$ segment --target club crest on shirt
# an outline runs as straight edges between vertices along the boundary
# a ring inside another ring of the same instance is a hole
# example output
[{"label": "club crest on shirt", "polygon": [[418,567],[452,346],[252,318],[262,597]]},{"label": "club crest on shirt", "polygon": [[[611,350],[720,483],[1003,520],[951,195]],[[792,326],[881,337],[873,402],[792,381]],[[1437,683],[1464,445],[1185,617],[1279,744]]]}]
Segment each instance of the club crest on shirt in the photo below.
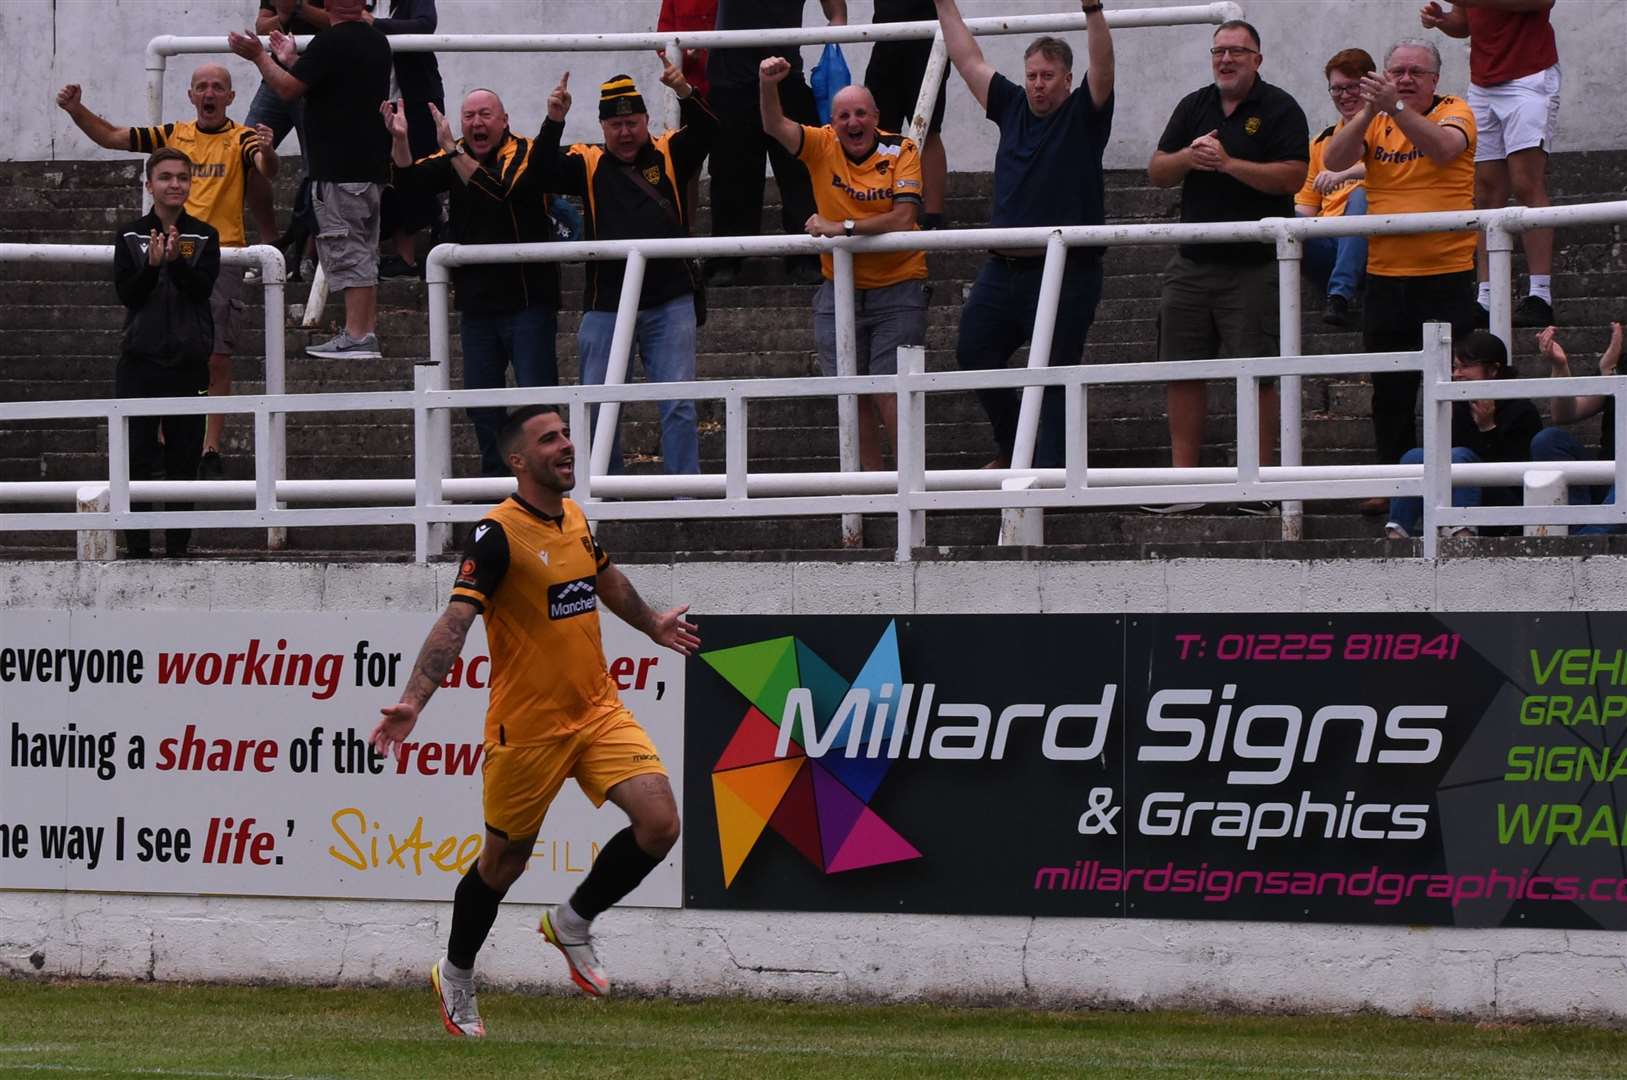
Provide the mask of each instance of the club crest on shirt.
[{"label": "club crest on shirt", "polygon": [[1245,133],[1251,136],[1257,134],[1262,125],[1261,119],[1256,116],[1247,119],[1244,125]]},{"label": "club crest on shirt", "polygon": [[875,170],[878,175],[885,176],[889,171],[891,163],[885,159],[876,161]]},{"label": "club crest on shirt", "polygon": [[653,186],[658,184],[661,176],[661,171],[659,166],[649,166],[642,170],[645,180]]},{"label": "club crest on shirt", "polygon": [[583,546],[588,555],[592,557],[594,553],[593,548],[593,543],[589,535],[583,535],[580,539]]},{"label": "club crest on shirt", "polygon": [[196,241],[184,238],[180,240],[180,254],[182,258],[189,260],[193,258],[196,252]]}]

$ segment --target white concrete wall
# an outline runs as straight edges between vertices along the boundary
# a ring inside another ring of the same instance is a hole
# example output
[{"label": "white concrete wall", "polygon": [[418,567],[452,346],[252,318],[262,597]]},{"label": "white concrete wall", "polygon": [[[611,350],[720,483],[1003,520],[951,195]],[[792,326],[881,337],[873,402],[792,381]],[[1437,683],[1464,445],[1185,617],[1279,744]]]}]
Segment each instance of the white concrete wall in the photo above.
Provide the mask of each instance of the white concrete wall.
[{"label": "white concrete wall", "polygon": [[[940,916],[773,914],[642,910],[613,910],[596,927],[602,955],[618,984],[635,991],[881,999],[971,999],[1016,1004],[1235,1004],[1247,1007],[1627,1019],[1627,935],[1598,932],[1006,917],[969,920]],[[654,604],[690,602],[703,627],[706,614],[1507,610],[1513,597],[1530,610],[1622,610],[1627,604],[1627,559],[1296,562],[1180,560],[1167,562],[842,564],[702,563],[627,567],[640,590]],[[0,892],[0,973],[180,980],[264,980],[326,984],[416,981],[444,948],[451,905]],[[438,610],[451,581],[453,565],[0,563],[0,606],[130,610]],[[488,985],[565,989],[563,969],[534,936],[536,910],[513,904],[504,910],[480,964]]]},{"label": "white concrete wall", "polygon": [[[8,122],[0,127],[0,160],[75,160],[112,156],[93,147],[52,102],[62,83],[80,82],[89,105],[116,123],[145,122],[144,44],[157,34],[220,35],[250,23],[255,0],[8,0],[0,6],[0,40],[6,43],[0,70],[0,99],[8,103]],[[1327,57],[1354,44],[1379,57],[1396,38],[1422,34],[1416,15],[1421,0],[1243,0],[1264,39],[1265,77],[1296,94],[1315,127],[1334,118],[1321,72]],[[1615,0],[1561,0],[1553,10],[1565,78],[1558,147],[1562,151],[1627,148],[1627,112],[1618,107],[1627,76],[1627,5]],[[1127,30],[1117,37],[1119,110],[1107,162],[1113,168],[1143,167],[1177,99],[1208,80],[1208,32],[1197,27]],[[548,55],[450,54],[440,57],[449,100],[476,86],[493,87],[504,97],[516,129],[529,133],[541,122],[547,93],[562,70],[571,69],[576,104],[566,136],[572,139],[598,139],[593,88],[608,75],[627,70],[652,89],[660,67],[650,53]],[[658,0],[551,0],[543,4],[507,0],[439,0],[440,30],[447,33],[644,31],[653,29]],[[957,78],[952,77],[946,134],[953,169],[979,172],[991,168],[995,134]],[[1077,10],[1076,5],[1052,0],[962,0],[967,17]],[[177,57],[167,82],[165,119],[191,116],[184,92],[188,74],[201,57]],[[1461,94],[1467,83],[1467,44],[1437,36],[1446,61],[1441,87]],[[1023,38],[1002,38],[984,45],[992,62],[1009,74],[1020,72]],[[242,120],[259,78],[250,65],[230,59],[239,90],[233,117]],[[854,46],[846,54],[856,77],[861,79],[869,48]],[[1113,7],[1174,7],[1180,0],[1115,0]],[[872,0],[848,0],[852,22],[869,20]],[[808,0],[805,16],[810,22],[822,18],[818,3]]]}]

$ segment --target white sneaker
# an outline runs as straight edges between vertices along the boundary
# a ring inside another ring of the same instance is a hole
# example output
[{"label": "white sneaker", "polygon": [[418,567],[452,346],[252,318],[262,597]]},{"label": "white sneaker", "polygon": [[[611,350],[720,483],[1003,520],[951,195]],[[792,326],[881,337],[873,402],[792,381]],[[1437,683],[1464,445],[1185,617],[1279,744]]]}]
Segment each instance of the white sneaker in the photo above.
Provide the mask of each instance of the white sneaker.
[{"label": "white sneaker", "polygon": [[1406,529],[1395,522],[1391,521],[1386,524],[1385,529],[1386,538],[1394,540],[1399,539],[1410,539],[1410,534]]},{"label": "white sneaker", "polygon": [[557,906],[544,908],[539,925],[539,931],[549,943],[554,945],[566,959],[572,979],[580,989],[591,996],[599,997],[608,994],[610,987],[609,980],[597,957],[590,938],[574,943],[561,940],[556,926],[557,918]]},{"label": "white sneaker", "polygon": [[478,1010],[472,979],[466,982],[443,976],[442,962],[438,961],[431,969],[430,980],[436,992],[443,1023],[447,1031],[454,1036],[477,1038],[483,1038],[486,1032]]}]

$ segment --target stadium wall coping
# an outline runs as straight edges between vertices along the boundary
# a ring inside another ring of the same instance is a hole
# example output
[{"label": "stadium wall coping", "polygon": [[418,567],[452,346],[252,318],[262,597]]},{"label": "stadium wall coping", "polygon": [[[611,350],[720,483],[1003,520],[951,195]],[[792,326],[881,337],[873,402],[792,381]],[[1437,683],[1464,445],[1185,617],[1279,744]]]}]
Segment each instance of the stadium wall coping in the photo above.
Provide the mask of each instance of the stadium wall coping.
[{"label": "stadium wall coping", "polygon": [[[1029,1005],[1199,1006],[1513,1017],[1627,1018],[1627,936],[1604,932],[1153,920],[799,914],[620,908],[597,926],[602,955],[620,986],[634,992],[873,1000],[936,999]],[[794,563],[682,562],[625,567],[651,604],[690,603],[703,628],[707,614],[1264,612],[1510,610],[1558,611],[1621,610],[1627,603],[1627,559],[1596,558],[1312,561]],[[415,983],[444,948],[451,903],[331,901],[0,891],[0,972],[18,976],[341,984]],[[196,562],[183,563],[0,563],[0,607],[95,611],[387,611],[428,615],[441,609],[455,565]],[[506,907],[481,958],[483,985],[512,988],[566,988],[561,966],[534,934],[535,908]]]},{"label": "stadium wall coping", "polygon": [[[123,157],[94,147],[53,102],[64,83],[82,83],[87,105],[114,122],[145,124],[145,43],[158,34],[203,35],[247,27],[254,5],[247,0],[159,0],[114,4],[56,1],[0,4],[0,39],[9,43],[0,85],[13,108],[0,134],[0,160],[78,160]],[[1462,94],[1467,89],[1467,43],[1421,30],[1417,0],[1376,0],[1355,6],[1345,0],[1244,0],[1245,11],[1263,37],[1263,77],[1296,95],[1316,131],[1335,119],[1321,70],[1329,55],[1359,45],[1380,59],[1386,46],[1403,37],[1430,36],[1443,53],[1442,92]],[[1617,107],[1627,74],[1627,7],[1616,0],[1567,0],[1552,9],[1564,77],[1556,151],[1627,148],[1627,112]],[[1105,156],[1109,168],[1143,168],[1177,100],[1209,79],[1208,33],[1199,26],[1129,30],[1116,38],[1118,92],[1113,137]],[[493,87],[503,96],[516,131],[529,134],[541,124],[548,92],[566,68],[580,88],[567,127],[567,140],[600,140],[590,89],[615,72],[629,72],[650,92],[661,69],[652,52],[558,55],[540,60],[524,54],[442,54],[440,60],[449,105],[475,87]],[[509,0],[443,0],[439,7],[441,33],[585,33],[650,31],[659,7],[657,0],[554,0],[545,4],[516,4]],[[993,156],[996,134],[957,77],[951,77],[944,137],[953,169],[984,169]],[[224,61],[234,77],[238,96],[228,114],[241,122],[260,80],[251,65],[227,54],[218,58],[172,57],[166,85],[165,121],[192,117],[185,93],[190,71],[208,58]],[[1073,8],[1050,0],[961,0],[966,17],[1038,14]],[[1003,73],[1020,73],[1024,36],[984,39],[986,57]],[[848,45],[844,51],[856,79],[862,80],[870,47]],[[1176,7],[1190,0],[1116,0],[1115,7]],[[849,0],[850,22],[870,21],[872,0]],[[803,16],[811,26],[823,19],[818,4],[808,1]],[[1077,64],[1083,73],[1083,35],[1076,35]],[[803,49],[810,67],[818,50]]]}]

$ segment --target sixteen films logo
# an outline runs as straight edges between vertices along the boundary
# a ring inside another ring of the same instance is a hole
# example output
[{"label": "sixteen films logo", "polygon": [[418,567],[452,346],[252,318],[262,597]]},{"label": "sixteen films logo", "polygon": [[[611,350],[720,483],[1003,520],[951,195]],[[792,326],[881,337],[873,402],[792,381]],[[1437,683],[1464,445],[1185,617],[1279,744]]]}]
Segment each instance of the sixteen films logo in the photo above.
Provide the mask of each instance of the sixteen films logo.
[{"label": "sixteen films logo", "polygon": [[[890,622],[857,676],[850,683],[798,638],[788,636],[700,654],[749,704],[736,731],[711,771],[724,885],[728,889],[766,828],[772,829],[814,865],[828,874],[920,858],[922,854],[867,806],[892,764],[892,757],[850,756],[838,753],[810,759],[804,748],[808,737],[845,745],[851,723],[871,725],[859,735],[887,740],[906,719],[902,709],[888,717],[884,708],[846,717],[831,731],[832,722],[850,690],[869,690],[870,701],[880,698],[883,685],[902,686],[895,624]],[[787,698],[798,689],[813,701],[813,731],[805,733],[800,718],[786,737],[778,728],[788,709]]]}]

